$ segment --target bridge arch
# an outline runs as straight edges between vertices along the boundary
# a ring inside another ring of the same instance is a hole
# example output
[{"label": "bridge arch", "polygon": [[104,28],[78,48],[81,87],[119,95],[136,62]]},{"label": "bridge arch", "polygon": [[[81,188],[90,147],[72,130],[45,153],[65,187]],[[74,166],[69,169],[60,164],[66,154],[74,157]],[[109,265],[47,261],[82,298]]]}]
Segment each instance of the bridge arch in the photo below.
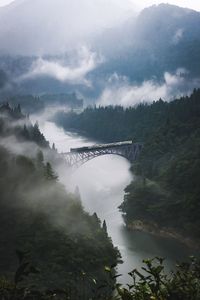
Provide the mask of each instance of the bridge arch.
[{"label": "bridge arch", "polygon": [[70,149],[70,152],[66,153],[63,154],[69,166],[77,168],[89,161],[97,157],[105,155],[117,155],[125,158],[131,162],[131,163],[137,159],[140,153],[142,148],[142,144],[138,143],[134,143],[131,141],[124,141],[126,142],[121,142],[106,144],[97,145],[85,147]]}]

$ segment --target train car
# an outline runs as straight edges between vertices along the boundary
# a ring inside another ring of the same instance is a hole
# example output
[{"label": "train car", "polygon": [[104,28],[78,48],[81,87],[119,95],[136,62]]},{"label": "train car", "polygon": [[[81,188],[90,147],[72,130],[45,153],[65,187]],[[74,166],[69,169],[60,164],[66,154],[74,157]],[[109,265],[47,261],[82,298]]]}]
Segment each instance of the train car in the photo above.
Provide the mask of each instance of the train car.
[{"label": "train car", "polygon": [[108,148],[116,147],[120,146],[133,144],[133,141],[132,140],[128,140],[128,141],[119,142],[106,144],[97,144],[90,146],[86,146],[78,148],[72,148],[71,147],[70,152],[83,152],[88,151],[101,149]]},{"label": "train car", "polygon": [[83,152],[88,150],[88,148],[86,145],[85,147],[76,148],[72,148],[71,147],[70,152]]}]

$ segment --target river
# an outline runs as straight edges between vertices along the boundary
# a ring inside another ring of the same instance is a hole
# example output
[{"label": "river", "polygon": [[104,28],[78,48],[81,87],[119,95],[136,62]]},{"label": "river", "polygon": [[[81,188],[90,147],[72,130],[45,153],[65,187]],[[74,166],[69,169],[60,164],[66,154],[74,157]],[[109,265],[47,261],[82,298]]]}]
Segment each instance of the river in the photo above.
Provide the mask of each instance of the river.
[{"label": "river", "polygon": [[[101,220],[106,220],[109,236],[111,236],[113,243],[120,250],[124,263],[118,266],[118,272],[123,275],[119,281],[123,283],[131,282],[128,272],[135,268],[140,269],[143,259],[157,256],[162,257],[166,257],[166,266],[167,270],[172,269],[176,260],[183,260],[191,254],[187,247],[172,239],[156,237],[146,233],[138,232],[130,232],[125,228],[121,214],[117,207],[123,202],[124,188],[133,180],[132,175],[129,170],[130,164],[124,158],[112,155],[108,155],[93,159],[75,171],[72,176],[62,179],[67,188],[73,191],[77,185],[80,191],[83,205],[86,211],[92,213],[96,212]],[[94,144],[96,142],[73,133],[67,132],[57,126],[53,122],[39,120],[40,129],[43,133],[50,144],[55,143],[58,152],[67,152],[71,148]]]}]

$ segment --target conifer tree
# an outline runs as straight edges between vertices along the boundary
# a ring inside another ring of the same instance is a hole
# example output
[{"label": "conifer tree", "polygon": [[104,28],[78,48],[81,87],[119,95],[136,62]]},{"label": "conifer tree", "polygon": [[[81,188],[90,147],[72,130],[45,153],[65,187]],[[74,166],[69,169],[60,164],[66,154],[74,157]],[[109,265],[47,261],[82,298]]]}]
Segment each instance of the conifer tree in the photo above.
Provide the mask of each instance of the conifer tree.
[{"label": "conifer tree", "polygon": [[58,177],[54,172],[50,163],[48,161],[45,166],[45,178],[48,180],[57,180],[58,178]]},{"label": "conifer tree", "polygon": [[44,157],[43,152],[39,149],[36,156],[36,160],[37,164],[39,167],[43,166],[44,161]]},{"label": "conifer tree", "polygon": [[107,231],[107,225],[105,219],[103,222],[102,228],[106,235],[108,234]]}]

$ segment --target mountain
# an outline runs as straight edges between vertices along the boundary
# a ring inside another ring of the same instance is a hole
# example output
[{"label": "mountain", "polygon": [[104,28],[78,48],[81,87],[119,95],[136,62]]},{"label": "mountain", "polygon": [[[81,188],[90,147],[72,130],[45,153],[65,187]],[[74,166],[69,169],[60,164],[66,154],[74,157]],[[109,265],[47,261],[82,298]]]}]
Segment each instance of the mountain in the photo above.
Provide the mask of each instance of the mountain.
[{"label": "mountain", "polygon": [[[200,84],[200,13],[193,10],[167,4],[154,5],[145,9],[137,16],[127,17],[126,5],[120,6],[121,1],[105,0],[98,0],[94,2],[90,0],[76,0],[71,3],[67,0],[48,0],[19,0],[12,5],[0,10],[0,39],[1,43],[0,53],[10,53],[9,57],[5,55],[0,56],[0,82],[1,94],[5,95],[22,94],[64,93],[76,91],[81,93],[85,98],[98,99],[110,83],[113,74],[117,74],[120,84],[125,79],[132,85],[140,86],[147,81],[149,85],[154,81],[154,87],[167,88],[162,84],[168,84],[169,98],[190,92]],[[156,94],[156,98],[164,96]]]},{"label": "mountain", "polygon": [[85,42],[88,36],[113,25],[120,20],[125,18],[129,14],[128,7],[129,0],[125,0],[122,5],[120,0],[115,1],[113,0],[72,0],[74,1],[66,0],[17,0],[9,6],[0,9],[0,37],[1,45],[0,49],[2,54],[11,54],[30,55],[35,54],[39,55],[44,54],[56,54],[64,52],[66,49],[71,48],[75,45],[79,45]]},{"label": "mountain", "polygon": [[[111,73],[115,72],[127,76],[133,80],[140,81],[147,79],[152,79],[155,75],[159,80],[166,71],[173,72],[179,68],[186,68],[192,77],[200,76],[200,13],[195,11],[167,4],[159,4],[145,9],[140,13],[136,19],[128,20],[120,29],[113,29],[113,32],[105,33],[98,42],[99,47],[109,58],[109,64],[102,66],[105,73]],[[118,46],[123,44],[123,47]]]}]

